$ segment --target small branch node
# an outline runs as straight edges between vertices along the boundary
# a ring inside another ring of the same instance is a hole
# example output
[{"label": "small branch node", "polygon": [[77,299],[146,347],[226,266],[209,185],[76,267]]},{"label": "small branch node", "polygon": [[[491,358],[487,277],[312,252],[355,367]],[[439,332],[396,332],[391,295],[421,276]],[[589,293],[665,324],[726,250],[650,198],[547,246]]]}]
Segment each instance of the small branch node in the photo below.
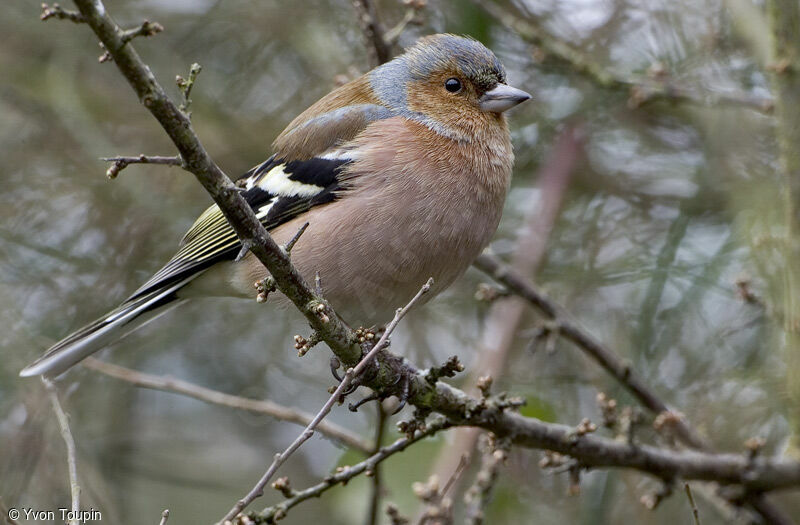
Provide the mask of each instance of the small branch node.
[{"label": "small branch node", "polygon": [[297,242],[309,226],[309,222],[305,222],[299,229],[291,239],[285,244],[283,248],[287,255],[290,255],[291,251]]},{"label": "small branch node", "polygon": [[500,298],[509,296],[510,294],[508,290],[486,283],[479,283],[474,296],[475,300],[479,302],[490,304]]},{"label": "small branch node", "polygon": [[619,421],[619,429],[621,434],[625,436],[626,442],[631,446],[635,446],[635,436],[636,428],[641,424],[643,417],[641,410],[636,407],[627,406],[623,408]]},{"label": "small branch node", "polygon": [[85,23],[86,21],[82,14],[76,11],[71,11],[65,10],[57,3],[55,3],[51,6],[43,2],[41,5],[42,12],[39,18],[43,21],[46,21],[52,18],[60,19],[64,20],[65,19],[75,23]]},{"label": "small branch node", "polygon": [[599,392],[596,397],[596,401],[602,415],[602,422],[603,426],[610,429],[614,429],[618,422],[617,403],[616,399],[611,398],[603,392]]},{"label": "small branch node", "polygon": [[152,22],[148,20],[144,20],[141,25],[135,28],[123,31],[121,35],[121,38],[123,45],[138,37],[147,37],[155,35],[163,31],[164,27],[160,24],[156,22]]},{"label": "small branch node", "polygon": [[566,464],[569,460],[567,456],[550,450],[546,450],[542,452],[542,457],[537,465],[543,469],[555,469],[561,467]]},{"label": "small branch node", "polygon": [[[256,301],[259,303],[264,303],[267,301],[269,294],[274,292],[278,289],[275,280],[272,276],[269,276],[254,283],[254,287],[256,290]],[[298,334],[295,338],[297,344],[299,335]],[[308,343],[303,338],[304,344]],[[295,346],[300,351],[300,347]],[[240,260],[238,256],[236,260]],[[306,350],[310,349],[310,345]],[[242,249],[244,251],[244,245]]]},{"label": "small branch node", "polygon": [[653,428],[658,432],[665,435],[670,439],[674,439],[681,426],[684,422],[685,417],[681,412],[673,410],[667,410],[658,414],[653,421]]},{"label": "small branch node", "polygon": [[533,337],[530,344],[531,353],[535,353],[539,348],[543,346],[547,355],[551,355],[555,352],[557,342],[561,329],[560,323],[556,320],[552,319],[548,319],[540,322],[538,326],[532,332]]},{"label": "small branch node", "polygon": [[588,434],[593,433],[598,429],[597,425],[592,422],[587,418],[583,418],[575,429],[575,436],[583,436]]},{"label": "small branch node", "polygon": [[385,511],[391,522],[391,525],[409,525],[409,519],[401,515],[398,508],[392,503],[387,503]]},{"label": "small branch node", "polygon": [[761,437],[752,437],[747,439],[744,443],[744,445],[747,451],[748,458],[751,462],[754,461],[763,449],[766,443],[765,439]]},{"label": "small branch node", "polygon": [[481,393],[482,398],[489,398],[491,389],[493,382],[493,378],[489,375],[484,376],[480,376],[477,381],[477,387]]},{"label": "small branch node", "polygon": [[465,367],[459,360],[458,356],[454,355],[454,356],[449,357],[445,363],[437,367],[431,367],[425,374],[425,379],[429,384],[434,385],[441,377],[454,377],[456,374],[464,371]]},{"label": "small branch node", "polygon": [[297,493],[292,489],[289,478],[286,476],[284,476],[279,478],[274,482],[271,485],[272,488],[280,492],[285,498],[289,498],[293,497]]},{"label": "small branch node", "polygon": [[106,173],[107,178],[114,180],[121,171],[131,164],[157,164],[171,166],[185,167],[183,160],[180,156],[149,156],[141,154],[137,156],[102,157],[101,160],[108,162],[112,162]]},{"label": "small branch node", "polygon": [[398,431],[404,434],[407,439],[412,439],[416,432],[423,432],[427,429],[426,420],[431,411],[416,408],[414,412],[412,419],[405,421],[401,421],[396,424]]},{"label": "small branch node", "polygon": [[654,510],[659,506],[661,502],[672,494],[673,490],[673,483],[670,481],[664,481],[659,488],[659,489],[652,493],[644,495],[640,498],[640,501],[643,506],[649,510]]},{"label": "small branch node", "polygon": [[254,246],[253,242],[248,239],[244,239],[241,244],[242,244],[239,252],[235,258],[235,262],[240,262],[250,251]]},{"label": "small branch node", "polygon": [[298,357],[302,357],[306,355],[310,349],[316,345],[322,340],[320,335],[316,332],[312,332],[310,336],[306,338],[298,334],[294,336],[295,344],[295,349],[298,350]]},{"label": "small branch node", "polygon": [[368,328],[360,327],[355,331],[355,335],[359,343],[364,343],[371,342],[376,338],[376,334],[373,328]]},{"label": "small branch node", "polygon": [[189,108],[192,102],[190,98],[191,92],[197,77],[203,68],[197,63],[193,63],[190,68],[188,79],[186,79],[179,75],[176,76],[176,83],[183,97],[183,101],[178,108],[189,118],[190,116]]}]

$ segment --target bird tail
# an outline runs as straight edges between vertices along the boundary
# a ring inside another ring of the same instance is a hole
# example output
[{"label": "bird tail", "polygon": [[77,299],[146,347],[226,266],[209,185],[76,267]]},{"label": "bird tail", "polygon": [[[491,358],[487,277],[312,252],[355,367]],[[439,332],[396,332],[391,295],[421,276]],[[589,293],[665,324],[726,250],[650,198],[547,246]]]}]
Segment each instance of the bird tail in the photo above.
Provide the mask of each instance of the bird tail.
[{"label": "bird tail", "polygon": [[57,376],[90,355],[119,340],[185,301],[177,296],[177,291],[198,275],[196,274],[183,280],[130,299],[112,311],[68,336],[50,347],[45,354],[21,371],[19,375],[25,377],[38,375]]}]

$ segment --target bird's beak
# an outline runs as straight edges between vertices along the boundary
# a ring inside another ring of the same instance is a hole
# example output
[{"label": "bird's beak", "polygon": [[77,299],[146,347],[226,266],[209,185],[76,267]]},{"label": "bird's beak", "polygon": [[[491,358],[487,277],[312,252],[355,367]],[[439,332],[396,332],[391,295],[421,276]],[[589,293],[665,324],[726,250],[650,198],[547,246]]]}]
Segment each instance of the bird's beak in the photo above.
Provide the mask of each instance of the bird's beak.
[{"label": "bird's beak", "polygon": [[483,94],[479,99],[479,105],[482,110],[490,112],[501,113],[531,98],[531,95],[524,91],[504,84],[498,84],[497,86]]}]

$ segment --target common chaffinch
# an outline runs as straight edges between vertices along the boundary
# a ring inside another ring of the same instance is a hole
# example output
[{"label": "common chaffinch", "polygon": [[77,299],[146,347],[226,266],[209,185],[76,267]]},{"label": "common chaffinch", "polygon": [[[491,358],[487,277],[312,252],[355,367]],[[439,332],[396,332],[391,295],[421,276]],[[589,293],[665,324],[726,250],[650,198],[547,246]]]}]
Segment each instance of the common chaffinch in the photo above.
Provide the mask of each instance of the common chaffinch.
[{"label": "common chaffinch", "polygon": [[[306,221],[310,225],[291,253],[293,262],[306,280],[320,274],[325,296],[344,320],[366,326],[386,321],[395,307],[406,303],[429,277],[435,278],[429,298],[444,289],[460,276],[488,243],[498,225],[509,184],[514,156],[504,112],[531,97],[527,93],[507,85],[504,67],[490,50],[474,39],[447,34],[424,37],[403,54],[326,95],[292,121],[273,143],[274,155],[244,174],[236,184],[277,243],[286,243]],[[252,254],[236,260],[241,244],[216,205],[204,211],[185,235],[175,256],[119,307],[55,344],[40,358],[21,372],[22,376],[58,374],[175,305],[196,297],[219,296],[254,297],[254,283],[266,277],[268,272]]]}]

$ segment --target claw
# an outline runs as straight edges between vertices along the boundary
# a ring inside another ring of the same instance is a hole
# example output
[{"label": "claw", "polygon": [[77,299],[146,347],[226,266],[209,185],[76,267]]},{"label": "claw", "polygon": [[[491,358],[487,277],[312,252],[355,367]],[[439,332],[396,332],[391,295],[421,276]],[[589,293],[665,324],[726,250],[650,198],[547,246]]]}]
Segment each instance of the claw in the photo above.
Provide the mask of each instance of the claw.
[{"label": "claw", "polygon": [[341,394],[342,398],[343,398],[351,394],[357,390],[360,385],[357,381],[353,381]]},{"label": "claw", "polygon": [[344,379],[338,374],[337,370],[342,365],[338,358],[334,356],[330,360],[330,370],[333,376],[338,382],[340,382]]},{"label": "claw", "polygon": [[359,401],[355,403],[350,403],[347,408],[352,412],[357,412],[359,407],[371,401],[379,400],[380,396],[374,392],[373,393],[365,397]]},{"label": "claw", "polygon": [[400,378],[397,382],[402,381],[402,388],[399,396],[398,397],[399,401],[398,405],[391,415],[395,415],[399,413],[405,406],[409,398],[410,394],[410,383],[409,379],[405,374],[401,374]]}]

